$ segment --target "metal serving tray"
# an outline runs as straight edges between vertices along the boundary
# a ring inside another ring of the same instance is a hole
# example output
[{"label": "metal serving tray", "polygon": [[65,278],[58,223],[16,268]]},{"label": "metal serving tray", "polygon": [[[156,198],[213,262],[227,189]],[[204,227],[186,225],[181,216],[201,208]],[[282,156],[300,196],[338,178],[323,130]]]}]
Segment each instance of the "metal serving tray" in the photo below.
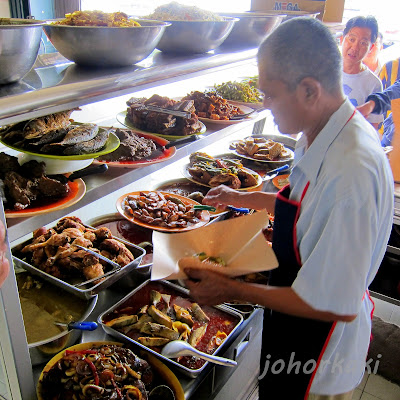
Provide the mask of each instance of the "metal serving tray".
[{"label": "metal serving tray", "polygon": [[[20,267],[31,272],[32,274],[37,275],[70,293],[85,299],[89,299],[116,282],[134,270],[138,267],[145,253],[146,253],[144,249],[129,242],[119,238],[112,236],[112,238],[121,242],[129,249],[135,258],[132,262],[119,269],[115,268],[108,272],[101,282],[97,283],[88,280],[86,285],[82,285],[82,281],[74,283],[69,283],[53,276],[37,268],[23,260],[13,255],[15,266]],[[30,239],[16,247],[20,248],[28,244],[32,241]],[[12,252],[13,254],[16,248],[12,248]],[[86,227],[91,228],[90,226],[86,225]]]},{"label": "metal serving tray", "polygon": [[[110,335],[132,343],[151,353],[165,362],[177,368],[181,372],[187,376],[195,378],[205,369],[208,364],[208,361],[199,368],[197,369],[191,369],[171,359],[165,357],[159,353],[146,346],[145,346],[126,335],[108,326],[103,321],[105,316],[111,313],[133,296],[144,287],[152,283],[152,281],[147,280],[110,308],[98,316],[98,322],[102,327],[106,333]],[[212,355],[217,355],[222,349],[226,348],[226,343],[228,343],[230,337],[233,335],[243,322],[243,317],[240,313],[233,309],[222,305],[212,307],[232,316],[236,317],[238,321],[236,325],[224,341],[215,351]],[[166,290],[171,289],[181,294],[185,298],[190,299],[189,291],[186,289],[167,281],[162,280],[156,282],[166,287]]]}]

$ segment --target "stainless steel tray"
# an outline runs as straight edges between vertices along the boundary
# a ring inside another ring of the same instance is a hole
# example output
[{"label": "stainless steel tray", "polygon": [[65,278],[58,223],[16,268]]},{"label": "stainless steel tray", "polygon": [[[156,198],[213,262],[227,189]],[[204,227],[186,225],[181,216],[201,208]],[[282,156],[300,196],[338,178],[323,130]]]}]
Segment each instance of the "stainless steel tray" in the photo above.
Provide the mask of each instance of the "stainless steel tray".
[{"label": "stainless steel tray", "polygon": [[[181,372],[187,376],[195,378],[205,369],[209,362],[207,362],[197,369],[191,369],[171,359],[165,357],[159,353],[148,347],[143,345],[135,340],[124,334],[102,323],[105,316],[111,313],[133,296],[144,287],[150,284],[150,279],[136,288],[112,307],[100,314],[97,321],[102,327],[106,333],[110,335],[132,343],[151,353],[165,362],[177,368]],[[235,310],[229,307],[222,305],[212,307],[230,315],[236,317],[238,321],[236,325],[224,341],[215,351],[212,355],[217,355],[220,351],[226,347],[226,343],[228,343],[230,337],[233,335],[243,322],[243,316]],[[181,294],[186,298],[190,298],[188,290],[170,282],[164,280],[156,282],[166,287],[167,290],[171,289]]]},{"label": "stainless steel tray", "polygon": [[[15,266],[20,267],[31,272],[32,274],[37,275],[59,287],[84,299],[88,299],[96,295],[101,291],[105,289],[133,271],[138,267],[145,253],[144,249],[124,240],[113,236],[112,238],[124,243],[127,248],[131,251],[135,258],[132,262],[119,269],[113,269],[102,281],[98,283],[87,281],[89,283],[82,285],[83,281],[72,283],[67,282],[61,279],[55,277],[30,264],[14,255],[13,258]],[[31,239],[17,246],[19,248],[29,244]],[[16,249],[17,248],[12,248],[12,254]],[[86,227],[90,228],[87,224]]]}]

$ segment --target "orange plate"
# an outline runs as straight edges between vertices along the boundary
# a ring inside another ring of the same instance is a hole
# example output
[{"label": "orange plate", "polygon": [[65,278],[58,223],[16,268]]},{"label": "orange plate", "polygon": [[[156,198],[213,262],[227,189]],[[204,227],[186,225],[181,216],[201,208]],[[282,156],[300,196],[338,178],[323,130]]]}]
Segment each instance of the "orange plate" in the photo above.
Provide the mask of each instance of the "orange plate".
[{"label": "orange plate", "polygon": [[[281,174],[283,175],[278,175],[274,178],[272,180],[273,185],[279,189],[281,189],[289,183],[286,181],[285,181],[289,176],[289,174]],[[282,181],[283,183],[283,184],[281,183]],[[284,181],[286,182],[283,182]]]},{"label": "orange plate", "polygon": [[[104,161],[99,158],[94,160],[93,164],[106,164],[113,167],[132,168],[137,168],[161,162],[171,158],[175,155],[176,151],[176,146],[163,150],[157,148],[150,157],[139,160],[110,161]],[[140,137],[143,137],[147,139],[150,139],[157,144],[161,146],[164,146],[170,142],[163,138],[150,134],[140,132],[132,130]]]},{"label": "orange plate", "polygon": [[5,209],[6,218],[22,218],[29,217],[50,212],[63,209],[68,207],[78,202],[84,195],[86,191],[86,187],[84,181],[81,179],[77,179],[72,182],[67,182],[70,189],[70,193],[66,197],[59,199],[53,200],[50,202],[43,201],[41,206],[38,201],[38,204],[19,211]]},{"label": "orange plate", "polygon": [[[209,222],[210,218],[210,212],[203,210],[201,213],[200,221],[195,224],[191,224],[185,228],[172,228],[156,226],[146,223],[133,217],[128,215],[124,212],[123,205],[127,196],[132,195],[138,195],[141,193],[157,192],[155,191],[136,191],[125,194],[118,199],[116,205],[117,210],[123,217],[136,224],[143,227],[163,232],[181,232],[191,230],[203,226]],[[175,194],[167,193],[169,192],[157,191],[160,193],[176,198],[180,200],[186,205],[197,205],[201,203],[199,203],[191,199]]]}]

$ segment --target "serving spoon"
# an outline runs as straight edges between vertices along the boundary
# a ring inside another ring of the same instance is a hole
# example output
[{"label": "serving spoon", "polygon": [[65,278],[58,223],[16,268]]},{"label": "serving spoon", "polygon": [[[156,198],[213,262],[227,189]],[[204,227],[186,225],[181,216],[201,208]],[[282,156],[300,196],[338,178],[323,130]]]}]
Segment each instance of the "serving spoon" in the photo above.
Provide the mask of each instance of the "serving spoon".
[{"label": "serving spoon", "polygon": [[168,358],[176,358],[182,356],[195,356],[213,363],[226,366],[233,367],[237,366],[237,362],[233,360],[221,357],[211,355],[200,351],[195,348],[186,342],[181,340],[175,340],[168,343],[162,348],[161,353],[164,356]]}]

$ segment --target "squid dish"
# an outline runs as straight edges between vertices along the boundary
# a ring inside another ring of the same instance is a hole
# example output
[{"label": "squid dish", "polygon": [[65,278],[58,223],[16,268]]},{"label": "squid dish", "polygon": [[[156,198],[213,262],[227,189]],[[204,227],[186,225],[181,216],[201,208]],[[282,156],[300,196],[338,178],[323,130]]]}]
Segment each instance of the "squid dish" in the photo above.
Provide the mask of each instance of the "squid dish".
[{"label": "squid dish", "polygon": [[131,350],[114,344],[92,346],[84,350],[65,350],[63,355],[49,370],[44,372],[39,385],[39,394],[43,400],[101,399],[140,400],[147,400],[150,391],[154,386],[155,379],[153,370],[147,361],[140,358]]},{"label": "squid dish", "polygon": [[188,172],[196,182],[202,183],[211,187],[215,187],[223,184],[234,189],[239,189],[257,186],[259,183],[258,176],[255,172],[251,173],[249,169],[244,169],[243,164],[238,160],[226,158],[214,158],[205,153],[196,152],[191,154]]}]

